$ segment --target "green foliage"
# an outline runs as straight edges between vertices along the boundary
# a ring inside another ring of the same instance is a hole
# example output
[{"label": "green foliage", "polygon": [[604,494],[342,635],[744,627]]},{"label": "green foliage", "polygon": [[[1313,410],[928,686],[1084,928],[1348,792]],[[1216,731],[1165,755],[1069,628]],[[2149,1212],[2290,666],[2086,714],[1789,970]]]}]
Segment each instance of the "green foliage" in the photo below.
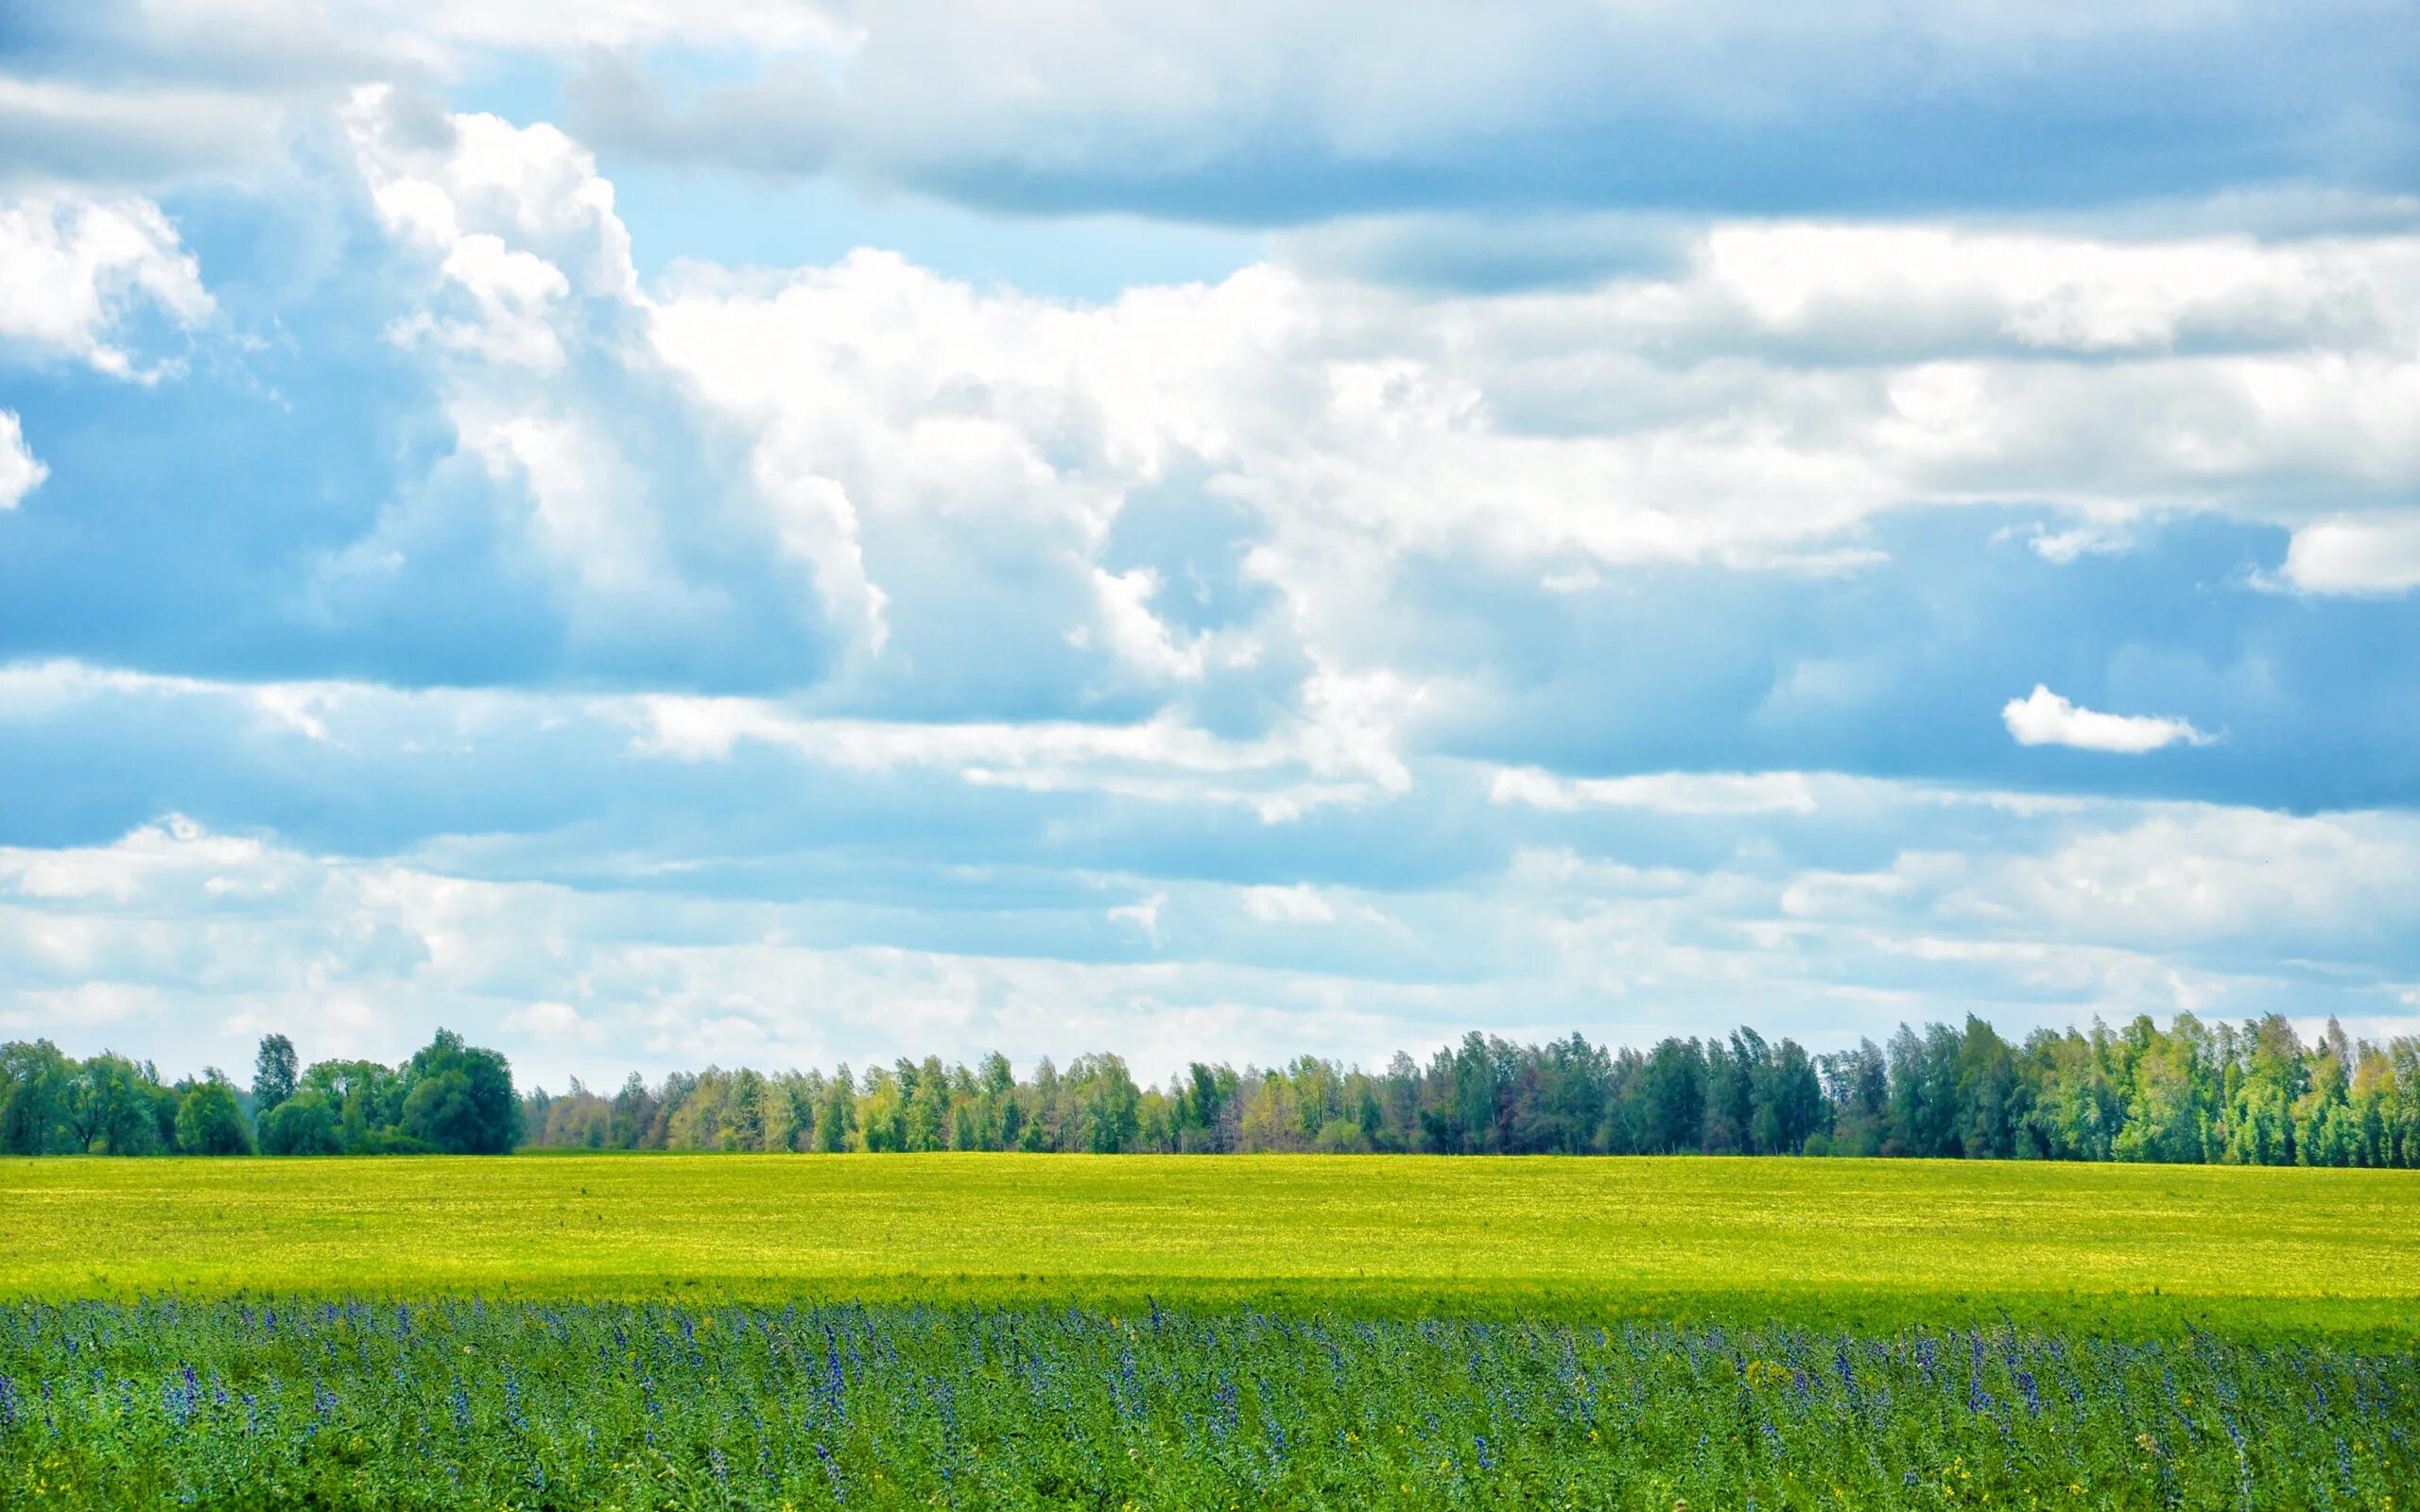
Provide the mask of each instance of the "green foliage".
[{"label": "green foliage", "polygon": [[333,1155],[342,1153],[345,1146],[337,1112],[320,1091],[306,1088],[280,1102],[259,1123],[259,1142],[262,1154],[277,1156]]},{"label": "green foliage", "polygon": [[255,1120],[265,1120],[297,1091],[297,1056],[291,1040],[284,1034],[270,1034],[259,1041],[252,1089]]},{"label": "green foliage", "polygon": [[1535,1047],[1471,1034],[1423,1067],[1402,1054],[1375,1074],[1308,1057],[1270,1069],[1195,1063],[1163,1089],[1141,1089],[1116,1056],[1081,1057],[1062,1073],[1046,1059],[1022,1083],[996,1054],[972,1069],[929,1057],[852,1075],[721,1070],[675,1074],[655,1090],[634,1075],[610,1102],[577,1085],[564,1096],[532,1091],[525,1108],[531,1143],[559,1148],[921,1153],[941,1150],[1111,1153],[1787,1154],[2195,1163],[2420,1167],[2420,1039],[2352,1042],[2338,1029],[2307,1048],[2281,1017],[2211,1029],[2184,1014],[2166,1031],[2141,1017],[2118,1031],[2040,1031],[2013,1045],[1980,1019],[1899,1030],[1886,1049],[1869,1042],[1825,1057],[1743,1028],[1723,1039],[1667,1040],[1646,1051],[1596,1047],[1578,1035]]},{"label": "green foliage", "polygon": [[134,1155],[156,1153],[163,1148],[155,1108],[155,1094],[161,1090],[153,1069],[106,1052],[82,1063],[70,1083],[65,1116],[80,1152]]},{"label": "green foliage", "polygon": [[81,1146],[69,1124],[77,1068],[47,1040],[0,1045],[0,1149],[13,1155],[39,1155],[72,1151]]},{"label": "green foliage", "polygon": [[182,1154],[205,1156],[243,1155],[252,1153],[253,1138],[232,1089],[215,1072],[210,1077],[182,1089],[176,1120],[177,1147]]},{"label": "green foliage", "polygon": [[312,1064],[303,1074],[302,1086],[318,1093],[337,1109],[344,1148],[350,1154],[373,1150],[400,1122],[406,1089],[402,1073],[375,1061],[330,1060]]},{"label": "green foliage", "polygon": [[2325,1343],[2271,1348],[2211,1336],[2140,1344],[2004,1326],[1875,1332],[1612,1322],[1399,1320],[1236,1311],[572,1305],[468,1299],[434,1304],[84,1303],[0,1310],[0,1482],[21,1506],[458,1509],[529,1508],[1312,1507],[1895,1508],[1915,1506],[2391,1508],[2420,1481],[2420,1356]]},{"label": "green foliage", "polygon": [[509,1152],[520,1141],[523,1115],[505,1058],[495,1051],[468,1047],[458,1034],[440,1028],[430,1045],[416,1053],[404,1071],[405,1092],[398,1125],[401,1133],[439,1152],[453,1154],[500,1154]]},{"label": "green foliage", "polygon": [[[281,1034],[262,1040],[252,1092],[260,1147],[269,1154],[507,1154],[521,1139],[523,1112],[504,1057],[441,1029],[430,1043],[401,1068],[368,1061],[322,1060],[297,1076],[292,1044]],[[152,1066],[106,1052],[79,1064],[43,1040],[0,1044],[0,1154],[249,1154],[254,1147],[254,1125],[240,1096],[218,1071],[165,1088]],[[596,1143],[606,1145],[609,1120],[600,1107]]]}]

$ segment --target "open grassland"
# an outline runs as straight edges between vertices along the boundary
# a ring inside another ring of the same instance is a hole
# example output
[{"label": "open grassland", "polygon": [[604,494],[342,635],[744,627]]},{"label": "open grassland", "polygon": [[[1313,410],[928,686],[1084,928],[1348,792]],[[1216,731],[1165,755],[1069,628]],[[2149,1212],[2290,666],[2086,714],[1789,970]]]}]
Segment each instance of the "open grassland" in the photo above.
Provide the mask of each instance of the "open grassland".
[{"label": "open grassland", "polygon": [[2410,1337],[2420,1312],[2420,1173],[2327,1170],[1702,1159],[1598,1160],[711,1155],[272,1161],[43,1160],[0,1162],[0,1295],[26,1297],[263,1295],[879,1300],[1330,1308],[1373,1314],[1702,1318],[1862,1326],[1996,1319],[2160,1330],[2186,1323],[2235,1332],[2348,1329]]},{"label": "open grassland", "polygon": [[51,1507],[805,1509],[809,1508],[1597,1507],[2411,1508],[2420,1462],[2420,1174],[2391,1172],[1695,1160],[625,1156],[334,1160],[47,1160],[0,1163],[0,1504]]}]

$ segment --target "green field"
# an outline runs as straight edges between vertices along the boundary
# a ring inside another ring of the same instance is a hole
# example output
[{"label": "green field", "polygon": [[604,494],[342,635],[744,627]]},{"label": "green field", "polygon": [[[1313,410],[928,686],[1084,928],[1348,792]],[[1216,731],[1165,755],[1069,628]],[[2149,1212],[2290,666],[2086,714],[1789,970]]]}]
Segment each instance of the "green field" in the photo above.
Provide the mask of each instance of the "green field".
[{"label": "green field", "polygon": [[1302,1157],[745,1156],[707,1155],[272,1161],[43,1160],[0,1162],[0,1295],[51,1298],[146,1293],[632,1298],[701,1289],[714,1298],[1295,1304],[1398,1314],[1736,1317],[1870,1325],[1990,1317],[2253,1329],[2348,1328],[2409,1334],[2420,1311],[2420,1173],[2286,1169],[1699,1159],[1561,1160]]},{"label": "green field", "polygon": [[0,1162],[0,1501],[65,1507],[696,1509],[1368,1507],[1823,1508],[2228,1506],[2390,1512],[2420,1479],[2420,1173],[2363,1171],[1809,1160],[709,1155],[290,1160],[40,1160]]}]

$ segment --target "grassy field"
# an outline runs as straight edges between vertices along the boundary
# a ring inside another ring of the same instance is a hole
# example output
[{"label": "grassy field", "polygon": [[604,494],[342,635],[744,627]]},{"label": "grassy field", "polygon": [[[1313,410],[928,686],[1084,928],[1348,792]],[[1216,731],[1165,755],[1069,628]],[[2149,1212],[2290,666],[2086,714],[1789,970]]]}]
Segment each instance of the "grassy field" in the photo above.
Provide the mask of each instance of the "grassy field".
[{"label": "grassy field", "polygon": [[71,1507],[694,1509],[1366,1507],[2222,1507],[2393,1511],[2420,1478],[2420,1175],[2351,1171],[1695,1160],[611,1156],[466,1160],[0,1161],[0,1504]]},{"label": "grassy field", "polygon": [[1236,1508],[2252,1508],[2261,1512],[2394,1512],[2420,1480],[2420,1355],[2308,1343],[2268,1348],[2203,1335],[2136,1344],[2014,1330],[1902,1330],[1888,1335],[1712,1326],[1383,1321],[1251,1313],[493,1302],[438,1304],[25,1303],[0,1307],[0,1504],[116,1508],[633,1509],[1097,1508],[1126,1512]]},{"label": "grassy field", "polygon": [[1201,1304],[1340,1308],[1373,1314],[1772,1319],[1876,1327],[2010,1315],[2044,1323],[2382,1331],[2410,1337],[2420,1310],[2420,1173],[2282,1169],[1785,1160],[713,1155],[325,1160],[23,1160],[0,1162],[0,1296],[57,1298],[161,1293],[638,1298],[700,1291],[715,1298]]}]

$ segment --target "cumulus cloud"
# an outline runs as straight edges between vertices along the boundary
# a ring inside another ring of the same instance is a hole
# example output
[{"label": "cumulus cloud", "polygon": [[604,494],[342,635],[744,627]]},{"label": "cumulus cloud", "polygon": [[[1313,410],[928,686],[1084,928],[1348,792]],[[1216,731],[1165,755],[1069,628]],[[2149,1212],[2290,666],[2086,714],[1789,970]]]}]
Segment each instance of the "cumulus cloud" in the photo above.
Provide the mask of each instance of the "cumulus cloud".
[{"label": "cumulus cloud", "polygon": [[[2420,494],[2420,225],[2391,167],[2412,127],[2372,10],[1831,8],[1805,18],[1539,4],[1487,16],[1171,4],[1038,30],[977,8],[219,1],[59,8],[26,23],[0,80],[11,198],[0,201],[0,505],[9,504],[0,603],[0,1014],[225,1039],[289,1020],[384,1056],[458,1009],[554,1076],[558,1052],[646,1065],[972,1048],[1260,1055],[1414,1048],[1467,1027],[1702,1032],[1708,1013],[1838,1038],[1948,999],[2023,1022],[2206,1005],[2393,1015],[2412,980],[2409,826],[2420,713],[2377,691],[2420,678],[2411,501]],[[866,248],[818,265],[740,268],[694,260],[694,175],[618,193],[609,169],[646,155],[1046,213],[1081,208],[1295,228],[1219,277],[1059,299],[948,272],[964,249]],[[576,128],[454,108],[449,87],[509,102],[568,60]],[[2209,745],[2191,762],[2043,763],[2037,744],[2128,752]],[[2194,718],[2079,709],[2055,685]],[[2037,684],[1995,724],[1970,690]]]},{"label": "cumulus cloud", "polygon": [[2420,513],[2380,513],[2322,520],[2294,531],[2281,574],[2286,583],[2297,591],[2324,594],[2396,594],[2420,585]]},{"label": "cumulus cloud", "polygon": [[48,469],[32,453],[24,437],[20,417],[13,411],[0,408],[0,511],[13,509],[48,476]]},{"label": "cumulus cloud", "polygon": [[[1583,608],[1628,570],[1674,564],[1854,576],[1880,566],[1880,523],[1921,507],[2062,507],[2077,521],[2036,541],[2056,559],[2143,538],[2154,522],[2208,514],[2302,528],[2317,497],[2393,503],[2420,480],[2410,425],[2420,239],[2385,234],[2272,243],[2218,235],[2134,242],[1906,223],[1738,220],[1670,235],[1668,260],[1582,287],[1496,295],[1420,293],[1263,263],[1211,284],[1135,287],[1097,302],[1045,300],[942,277],[897,254],[861,250],[831,266],[741,273],[693,263],[643,284],[613,186],[587,149],[557,129],[444,110],[410,89],[356,92],[342,117],[371,215],[389,240],[380,324],[453,441],[451,453],[372,491],[381,517],[354,540],[305,555],[315,580],[264,584],[328,627],[416,614],[439,569],[515,615],[510,642],[566,675],[775,687],[822,679],[847,701],[946,716],[1128,717],[1164,707],[1233,721],[1305,707],[1312,679],[1398,686],[1431,712],[1462,696],[1451,656],[1413,656],[1432,614],[1409,581],[1421,573],[1518,574]],[[1169,491],[1190,491],[1237,521],[1233,550],[1135,555],[1127,521]],[[70,300],[18,312],[46,349],[124,354],[98,315],[59,321]],[[116,208],[158,267],[115,278],[177,293],[174,232]],[[67,211],[49,210],[37,241],[78,246]],[[1187,601],[1235,606],[1207,624]],[[304,627],[264,622],[289,647]]]},{"label": "cumulus cloud", "polygon": [[215,303],[202,285],[198,262],[181,244],[177,232],[156,205],[144,199],[93,200],[57,193],[0,198],[0,350],[36,360],[70,358],[115,376],[149,380],[169,369],[164,363],[141,369],[125,343],[127,329],[148,316],[178,329],[190,329],[211,317]]},{"label": "cumulus cloud", "polygon": [[2176,744],[2207,745],[2214,739],[2180,717],[2110,714],[2080,707],[2038,683],[2030,696],[2010,701],[2002,710],[2003,722],[2019,744],[2027,746],[2059,745],[2083,749],[2140,755]]}]

